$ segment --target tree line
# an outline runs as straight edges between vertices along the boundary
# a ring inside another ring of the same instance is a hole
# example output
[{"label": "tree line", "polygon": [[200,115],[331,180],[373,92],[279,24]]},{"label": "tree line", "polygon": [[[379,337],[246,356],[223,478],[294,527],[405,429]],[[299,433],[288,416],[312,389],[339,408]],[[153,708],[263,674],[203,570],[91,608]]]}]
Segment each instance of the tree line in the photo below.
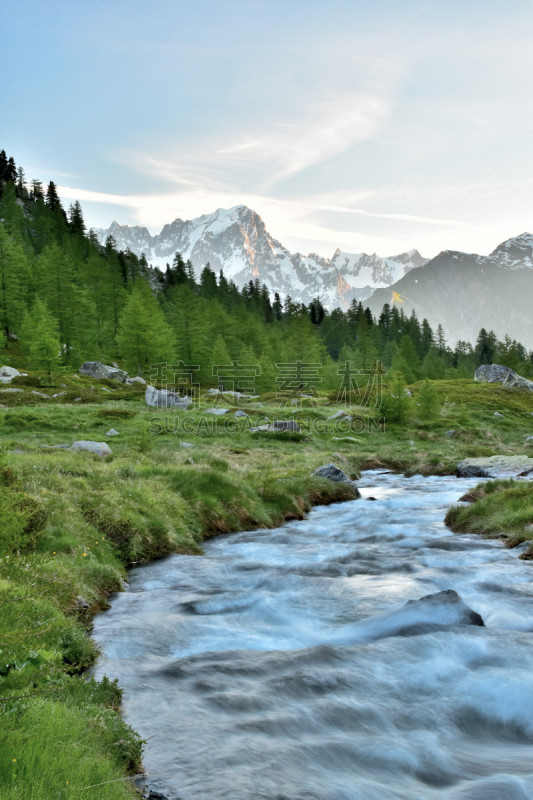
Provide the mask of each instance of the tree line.
[{"label": "tree line", "polygon": [[49,371],[64,367],[76,368],[85,360],[120,361],[130,373],[147,376],[151,364],[163,362],[200,366],[195,378],[202,383],[216,383],[212,368],[233,362],[260,367],[256,381],[257,391],[275,390],[279,364],[304,363],[320,364],[321,387],[332,391],[339,383],[340,366],[349,362],[354,369],[372,370],[380,361],[387,370],[402,372],[408,383],[427,377],[431,379],[469,377],[481,363],[503,363],[526,375],[533,375],[533,354],[508,336],[499,341],[492,331],[481,330],[475,344],[461,341],[451,348],[440,325],[434,331],[426,319],[419,320],[414,311],[409,317],[398,307],[386,304],[377,317],[355,299],[347,310],[326,310],[318,297],[307,305],[270,293],[265,285],[253,280],[240,289],[221,272],[217,276],[208,263],[197,276],[192,264],[177,253],[165,271],[149,266],[144,256],[119,250],[111,236],[102,246],[93,231],[87,231],[79,201],[64,210],[53,180],[44,188],[39,180],[27,181],[23,171],[2,149],[0,157],[0,348],[24,350],[32,366]]}]

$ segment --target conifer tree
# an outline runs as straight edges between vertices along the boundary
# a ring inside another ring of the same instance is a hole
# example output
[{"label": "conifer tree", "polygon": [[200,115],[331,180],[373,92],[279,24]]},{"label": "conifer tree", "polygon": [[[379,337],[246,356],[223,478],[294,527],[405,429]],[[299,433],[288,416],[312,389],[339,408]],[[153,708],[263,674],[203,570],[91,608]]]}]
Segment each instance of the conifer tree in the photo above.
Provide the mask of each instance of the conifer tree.
[{"label": "conifer tree", "polygon": [[26,300],[29,290],[29,262],[21,245],[17,242],[16,238],[8,236],[3,225],[0,222],[0,327],[7,341],[11,333],[17,333],[26,310]]},{"label": "conifer tree", "polygon": [[223,337],[219,334],[215,339],[212,352],[210,358],[210,364],[211,382],[219,387],[223,390],[233,390],[233,386],[225,385],[223,377],[224,371],[231,371],[232,359]]},{"label": "conifer tree", "polygon": [[47,372],[49,379],[53,370],[57,368],[60,358],[60,342],[57,322],[49,312],[44,302],[37,297],[31,310],[26,316],[21,327],[21,340],[28,353],[32,366]]},{"label": "conifer tree", "polygon": [[142,279],[138,279],[120,317],[117,338],[117,343],[120,354],[125,361],[127,369],[141,376],[148,374],[150,365],[163,362],[172,363],[175,357],[175,345],[173,332],[166,321],[162,310],[146,281]]},{"label": "conifer tree", "polygon": [[438,416],[440,409],[440,404],[437,391],[434,385],[427,377],[422,384],[420,391],[417,396],[417,400],[419,405],[419,413],[421,418],[426,421],[429,421]]},{"label": "conifer tree", "polygon": [[406,390],[406,382],[403,374],[399,371],[394,371],[390,377],[390,388],[388,393],[384,396],[381,409],[387,421],[400,424],[406,421],[410,411],[411,403],[411,399]]}]

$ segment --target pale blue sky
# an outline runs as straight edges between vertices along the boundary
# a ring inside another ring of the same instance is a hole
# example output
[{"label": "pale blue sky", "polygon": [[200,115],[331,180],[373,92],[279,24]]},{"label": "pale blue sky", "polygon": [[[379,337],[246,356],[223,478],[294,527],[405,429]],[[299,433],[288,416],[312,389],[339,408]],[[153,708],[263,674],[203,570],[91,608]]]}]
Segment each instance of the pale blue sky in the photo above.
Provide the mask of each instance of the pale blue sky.
[{"label": "pale blue sky", "polygon": [[146,225],[154,232],[176,217],[188,218],[244,202],[262,215],[271,233],[292,249],[329,255],[336,249],[374,251],[386,256],[415,246],[429,257],[445,247],[488,253],[499,241],[533,227],[533,2],[522,0],[364,0],[205,0],[198,2],[98,0],[82,4],[64,0],[22,0],[4,15],[1,37],[3,115],[0,124],[0,143],[32,177],[56,181],[66,204],[80,198],[88,225],[107,226],[112,221]]}]

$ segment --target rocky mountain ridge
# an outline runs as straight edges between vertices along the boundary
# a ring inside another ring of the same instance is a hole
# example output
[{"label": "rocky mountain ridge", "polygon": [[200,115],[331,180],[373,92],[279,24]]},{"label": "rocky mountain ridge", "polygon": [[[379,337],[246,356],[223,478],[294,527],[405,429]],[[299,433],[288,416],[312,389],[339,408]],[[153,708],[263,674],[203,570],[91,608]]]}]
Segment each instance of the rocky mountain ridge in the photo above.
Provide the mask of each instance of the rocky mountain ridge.
[{"label": "rocky mountain ridge", "polygon": [[249,281],[257,279],[266,285],[272,294],[278,291],[282,299],[289,294],[294,301],[308,303],[317,295],[327,308],[347,308],[353,299],[365,301],[375,289],[389,286],[411,270],[428,262],[415,249],[389,258],[363,253],[355,254],[336,250],[332,258],[324,258],[315,253],[304,255],[291,252],[269,234],[260,215],[245,206],[236,206],[230,209],[219,209],[212,213],[190,220],[177,219],[163,227],[159,234],[153,236],[146,227],[121,225],[114,221],[109,228],[95,230],[102,245],[110,234],[119,249],[129,249],[138,255],[144,254],[149,263],[164,270],[178,251],[185,260],[190,259],[198,275],[208,261],[217,274],[222,269],[227,278],[232,280],[240,287]]}]

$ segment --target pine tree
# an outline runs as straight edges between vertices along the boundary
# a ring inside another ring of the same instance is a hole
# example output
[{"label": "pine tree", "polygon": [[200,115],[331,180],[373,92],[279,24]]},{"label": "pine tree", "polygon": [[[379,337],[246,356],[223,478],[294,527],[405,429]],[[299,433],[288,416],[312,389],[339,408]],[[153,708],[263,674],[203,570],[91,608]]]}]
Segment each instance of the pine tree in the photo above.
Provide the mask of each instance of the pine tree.
[{"label": "pine tree", "polygon": [[17,333],[26,311],[26,299],[28,295],[30,278],[29,273],[29,263],[22,247],[15,237],[8,236],[2,224],[0,222],[0,327],[7,341],[11,333]]},{"label": "pine tree", "polygon": [[426,378],[422,384],[420,391],[417,396],[417,400],[419,405],[419,413],[421,418],[426,421],[430,421],[438,416],[440,411],[440,404],[438,394],[434,384],[427,378]]},{"label": "pine tree", "polygon": [[86,228],[83,216],[83,212],[79,201],[75,201],[69,208],[69,219],[70,229],[72,233],[82,236],[85,234]]},{"label": "pine tree", "polygon": [[142,279],[138,279],[120,317],[117,338],[117,343],[120,354],[125,361],[127,370],[134,371],[140,376],[148,373],[151,365],[164,362],[171,363],[175,356],[175,347],[174,336],[155,297],[146,281]]},{"label": "pine tree", "polygon": [[200,279],[200,293],[207,298],[212,298],[216,296],[217,292],[217,287],[216,276],[208,262],[202,271]]},{"label": "pine tree", "polygon": [[54,182],[50,181],[48,185],[46,196],[46,203],[50,210],[54,211],[61,208],[61,204],[59,196]]},{"label": "pine tree", "polygon": [[411,399],[407,391],[405,378],[401,372],[396,371],[391,374],[389,392],[384,396],[381,410],[387,422],[402,423],[406,421],[409,415],[411,406]]},{"label": "pine tree", "polygon": [[31,310],[26,316],[21,327],[21,340],[28,353],[31,363],[35,368],[45,370],[48,374],[49,379],[51,379],[51,372],[58,367],[60,356],[60,342],[57,322],[49,312],[44,302],[37,297]]},{"label": "pine tree", "polygon": [[210,358],[210,362],[211,382],[220,386],[221,390],[234,390],[233,386],[224,386],[223,373],[229,369],[231,373],[232,359],[222,335],[218,335],[215,340]]}]

